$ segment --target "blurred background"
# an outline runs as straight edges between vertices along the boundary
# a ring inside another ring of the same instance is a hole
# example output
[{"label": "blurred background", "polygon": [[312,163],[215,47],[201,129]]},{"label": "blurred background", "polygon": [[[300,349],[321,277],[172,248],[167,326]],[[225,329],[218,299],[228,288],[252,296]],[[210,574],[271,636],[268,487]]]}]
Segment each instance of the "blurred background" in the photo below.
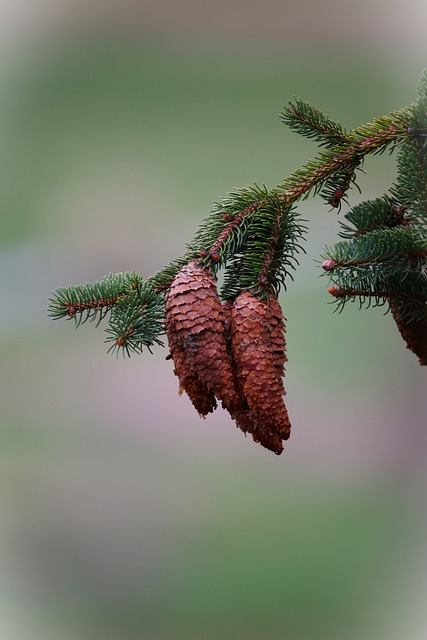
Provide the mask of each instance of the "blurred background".
[{"label": "blurred background", "polygon": [[[294,1],[103,0],[2,0],[0,7],[0,356],[0,640],[214,640],[425,639],[427,632],[426,424],[427,420],[426,374],[401,340],[391,318],[380,309],[361,311],[350,304],[342,315],[334,314],[316,260],[324,245],[335,242],[338,217],[318,200],[304,202],[299,211],[310,222],[305,257],[281,301],[288,320],[287,402],[294,433],[279,458],[244,437],[221,410],[201,422],[186,397],[181,397],[165,348],[127,361],[107,356],[102,329],[89,324],[74,332],[73,323],[51,321],[45,313],[49,295],[58,287],[99,279],[110,272],[135,270],[148,277],[180,253],[213,203],[233,189],[253,183],[274,185],[317,151],[312,144],[287,130],[277,116],[290,98],[300,96],[350,128],[414,101],[421,70],[427,66],[426,9],[424,0]],[[394,180],[393,157],[368,158],[360,184],[365,198],[380,196]]]}]

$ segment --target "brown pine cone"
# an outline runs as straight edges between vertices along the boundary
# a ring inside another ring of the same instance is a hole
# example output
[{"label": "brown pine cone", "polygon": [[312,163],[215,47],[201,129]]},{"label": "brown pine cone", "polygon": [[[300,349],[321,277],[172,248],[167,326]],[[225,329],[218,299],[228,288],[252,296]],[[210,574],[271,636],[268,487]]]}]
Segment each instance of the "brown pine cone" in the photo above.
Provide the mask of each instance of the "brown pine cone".
[{"label": "brown pine cone", "polygon": [[231,338],[234,357],[238,374],[247,403],[255,419],[254,438],[267,447],[279,453],[278,449],[282,447],[281,440],[289,438],[291,428],[287,411],[283,401],[284,390],[283,381],[283,365],[286,360],[284,334],[284,320],[280,307],[274,297],[267,302],[258,300],[252,293],[245,291],[236,298],[232,311]]},{"label": "brown pine cone", "polygon": [[282,310],[277,299],[271,296],[269,303],[271,333],[270,338],[272,346],[273,357],[277,373],[281,379],[284,375],[284,364],[287,362],[285,334],[286,330],[284,323],[286,319],[284,318]]},{"label": "brown pine cone", "polygon": [[195,403],[194,400],[199,394],[190,395],[187,380],[198,382],[200,391],[205,399],[207,389],[210,400],[213,394],[218,399],[234,418],[241,413],[241,398],[236,388],[236,377],[227,347],[224,311],[218,295],[214,277],[192,260],[177,274],[166,297],[166,331],[172,356],[175,366],[175,371],[179,378],[181,387],[186,391],[199,413],[206,414],[200,410],[202,402]]},{"label": "brown pine cone", "polygon": [[409,349],[418,356],[420,365],[427,365],[427,308],[424,317],[409,323],[400,317],[401,311],[400,306],[397,301],[392,298],[389,298],[389,302],[391,311],[399,331],[406,344],[408,349]]},{"label": "brown pine cone", "polygon": [[214,411],[217,406],[216,400],[214,394],[197,376],[191,369],[188,363],[185,351],[177,336],[172,332],[168,333],[169,347],[174,363],[174,372],[177,376],[179,380],[179,391],[180,395],[185,391],[189,397],[193,405],[201,417],[205,417],[209,413]]},{"label": "brown pine cone", "polygon": [[[269,434],[260,429],[257,418],[248,406],[244,393],[240,376],[237,374],[237,389],[241,399],[241,404],[242,410],[235,418],[236,424],[244,433],[249,432],[252,436],[254,441],[279,455],[283,450],[282,438],[278,435],[274,433]],[[232,315],[233,303],[227,300],[223,305],[228,348],[230,353],[230,357],[235,368],[236,368],[232,347]],[[283,338],[283,331],[280,336]]]},{"label": "brown pine cone", "polygon": [[[255,305],[255,313],[249,318],[240,302],[221,304],[213,276],[193,261],[184,267],[176,276],[166,297],[166,331],[176,373],[180,382],[180,390],[186,391],[199,414],[204,416],[216,407],[215,397],[220,400],[242,431],[251,433],[254,440],[277,454],[283,451],[282,439],[289,437],[289,423],[282,398],[284,391],[281,377],[285,360],[285,349],[283,315],[277,301],[272,298],[271,305],[265,305],[252,296],[251,303]],[[245,339],[239,341],[240,334],[245,335],[249,323],[252,334],[262,333],[264,337],[259,346],[253,344],[253,334],[249,345],[245,346]],[[235,351],[232,346],[233,341],[241,345],[237,350],[240,359],[234,359]],[[256,363],[255,369],[250,369],[248,357]],[[240,326],[240,315],[244,316],[245,326]],[[277,405],[278,396],[280,409],[272,405]]]}]

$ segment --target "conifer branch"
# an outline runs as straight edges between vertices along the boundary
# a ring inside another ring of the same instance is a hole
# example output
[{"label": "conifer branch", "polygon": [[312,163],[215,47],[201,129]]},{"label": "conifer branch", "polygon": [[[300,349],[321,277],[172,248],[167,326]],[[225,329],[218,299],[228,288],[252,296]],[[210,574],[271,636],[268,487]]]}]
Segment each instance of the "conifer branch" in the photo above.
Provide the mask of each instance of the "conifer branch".
[{"label": "conifer branch", "polygon": [[114,307],[122,296],[126,295],[129,291],[141,283],[143,279],[137,273],[124,273],[110,274],[100,281],[92,283],[86,283],[57,289],[55,296],[49,299],[48,314],[54,319],[66,318],[75,320],[77,327],[88,320],[93,321],[97,320],[97,325]]},{"label": "conifer branch", "polygon": [[198,264],[215,277],[220,269],[224,270],[221,298],[232,302],[244,290],[267,302],[285,286],[295,268],[306,228],[294,206],[311,194],[319,194],[330,207],[340,210],[365,156],[379,154],[387,148],[397,149],[397,179],[390,192],[374,200],[362,202],[346,213],[340,236],[345,240],[325,249],[322,267],[334,282],[329,292],[342,305],[350,299],[371,300],[379,304],[394,300],[394,316],[398,307],[408,321],[425,313],[427,260],[427,159],[427,74],[423,74],[418,89],[419,97],[416,103],[350,131],[298,98],[285,107],[281,119],[293,130],[317,142],[320,147],[319,153],[274,188],[254,186],[235,191],[215,204],[213,210],[202,223],[183,254],[145,281],[136,273],[111,274],[99,282],[58,289],[49,302],[49,314],[54,318],[74,319],[76,326],[88,320],[99,322],[108,316],[107,341],[110,351],[131,354],[161,343],[160,337],[164,331],[164,299],[178,273],[190,263]]},{"label": "conifer branch", "polygon": [[[273,189],[256,186],[235,191],[216,204],[182,254],[147,280],[135,273],[111,274],[100,281],[58,289],[49,302],[49,314],[55,319],[73,319],[77,327],[88,320],[98,323],[108,317],[106,340],[108,351],[129,356],[161,343],[160,335],[166,334],[176,376],[199,414],[204,417],[221,403],[241,430],[252,435],[255,442],[279,455],[292,429],[284,401],[285,320],[277,298],[281,288],[285,288],[298,263],[297,258],[306,228],[296,209],[297,202],[317,193],[333,209],[341,210],[365,157],[396,149],[397,178],[389,193],[356,205],[345,214],[339,241],[324,250],[322,268],[332,283],[328,290],[340,311],[348,301],[358,301],[360,307],[386,306],[408,348],[417,356],[421,365],[427,365],[427,71],[419,82],[417,103],[349,131],[300,99],[289,103],[280,117],[293,130],[319,143],[320,152]],[[218,270],[224,270],[221,290],[216,289]]]},{"label": "conifer branch", "polygon": [[333,121],[322,113],[319,109],[315,108],[299,98],[295,98],[295,100],[289,102],[280,116],[283,122],[292,130],[306,137],[318,142],[320,146],[333,147],[341,144],[345,144],[351,141],[351,135],[338,123]]},{"label": "conifer branch", "polygon": [[376,120],[372,123],[365,125],[354,130],[350,142],[336,147],[330,150],[321,152],[315,159],[308,162],[300,169],[298,169],[281,184],[287,204],[292,204],[303,197],[307,197],[314,188],[317,192],[324,181],[347,166],[361,161],[366,155],[382,153],[391,143],[396,144],[407,137],[407,123],[411,112],[405,108]]},{"label": "conifer branch", "polygon": [[366,201],[359,205],[357,205],[345,214],[345,219],[351,223],[352,227],[341,221],[340,223],[342,230],[339,234],[340,237],[347,239],[364,235],[376,229],[382,229],[391,228],[402,225],[406,226],[410,223],[406,216],[406,208],[386,194],[383,196],[374,200]]}]

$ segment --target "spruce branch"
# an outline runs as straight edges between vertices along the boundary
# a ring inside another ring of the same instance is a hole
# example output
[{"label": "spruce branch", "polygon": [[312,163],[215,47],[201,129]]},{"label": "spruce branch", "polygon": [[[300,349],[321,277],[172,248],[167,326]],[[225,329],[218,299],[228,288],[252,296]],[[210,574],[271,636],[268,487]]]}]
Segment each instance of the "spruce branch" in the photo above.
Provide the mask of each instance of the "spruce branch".
[{"label": "spruce branch", "polygon": [[58,289],[49,301],[49,314],[54,318],[74,319],[76,326],[89,320],[99,323],[108,316],[107,341],[109,351],[129,355],[161,342],[160,337],[164,332],[164,299],[176,277],[186,265],[194,262],[214,277],[223,269],[222,300],[232,302],[243,292],[249,292],[261,301],[269,301],[286,285],[297,265],[306,227],[296,208],[297,202],[317,193],[331,207],[339,211],[352,186],[366,156],[397,150],[397,178],[389,193],[373,200],[362,202],[346,213],[340,236],[345,240],[325,249],[322,267],[334,285],[328,290],[341,307],[349,300],[358,300],[368,304],[390,304],[394,316],[409,322],[422,319],[426,305],[427,244],[426,239],[427,213],[427,76],[425,72],[418,86],[419,97],[416,103],[349,131],[297,97],[284,108],[281,118],[290,128],[316,142],[320,148],[317,155],[273,188],[256,185],[236,190],[215,204],[210,214],[205,218],[183,254],[146,280],[136,273],[111,274],[101,281]]},{"label": "spruce branch", "polygon": [[396,183],[391,191],[395,199],[409,212],[412,219],[415,222],[422,228],[427,228],[427,169],[426,154],[427,150],[426,141],[414,134],[412,127],[408,139],[401,147],[397,162],[397,167],[398,177]]},{"label": "spruce branch", "polygon": [[295,98],[294,101],[290,101],[281,114],[281,120],[292,130],[319,143],[320,146],[332,147],[350,142],[351,138],[350,134],[338,123],[333,121],[325,115],[318,109],[308,104],[300,98]]},{"label": "spruce branch", "polygon": [[406,216],[406,210],[403,205],[392,199],[389,195],[385,195],[374,200],[366,201],[359,205],[354,206],[344,217],[352,226],[348,225],[341,221],[340,223],[342,230],[339,234],[340,237],[347,239],[364,235],[373,230],[391,228],[401,225],[408,225],[409,221]]},{"label": "spruce branch", "polygon": [[163,345],[162,341],[157,337],[164,332],[164,296],[156,291],[146,282],[140,281],[124,295],[120,297],[112,310],[108,328],[106,330],[107,335],[106,342],[110,344],[108,352],[119,353],[130,356],[131,353],[141,353],[144,346],[150,349],[153,344]]},{"label": "spruce branch", "polygon": [[[296,208],[299,201],[316,194],[338,213],[346,200],[366,156],[396,151],[397,177],[389,192],[372,200],[365,200],[346,212],[338,243],[325,248],[322,258],[323,274],[332,280],[328,290],[340,312],[348,301],[357,301],[360,307],[383,306],[391,313],[401,337],[423,366],[427,362],[427,71],[418,85],[418,100],[410,106],[349,131],[300,99],[288,103],[280,117],[291,129],[318,143],[320,152],[273,189],[256,185],[235,191],[216,203],[182,254],[147,280],[133,272],[111,274],[98,282],[60,288],[48,303],[50,317],[73,319],[76,327],[90,319],[98,325],[108,316],[106,340],[109,352],[129,356],[163,343],[160,338],[165,332],[181,392],[186,392],[200,416],[205,416],[221,404],[244,433],[250,433],[257,443],[279,455],[292,429],[283,397],[286,393],[283,381],[286,357],[285,320],[277,298],[297,267],[306,227]],[[218,292],[217,277],[222,269],[223,284]]]},{"label": "spruce branch", "polygon": [[319,192],[325,180],[341,171],[345,167],[352,163],[361,162],[366,155],[383,153],[389,144],[397,145],[408,136],[407,125],[411,112],[407,107],[391,114],[375,120],[371,123],[361,126],[353,131],[351,141],[345,144],[338,145],[331,150],[321,151],[316,158],[307,162],[302,168],[298,169],[286,179],[280,186],[289,205],[302,198],[307,198],[311,191]]},{"label": "spruce branch", "polygon": [[141,282],[141,278],[137,273],[124,273],[110,274],[100,281],[92,283],[86,283],[57,289],[56,294],[49,299],[48,315],[54,319],[66,318],[75,320],[76,327],[88,320],[96,321],[96,327],[114,307],[122,296],[126,296],[132,288],[137,286]]},{"label": "spruce branch", "polygon": [[383,117],[354,131],[349,141],[343,143],[335,150],[321,152],[318,156],[290,175],[283,183],[268,191],[267,187],[254,186],[236,191],[216,204],[212,212],[203,222],[184,256],[173,261],[152,277],[150,281],[156,289],[166,291],[177,273],[184,265],[194,259],[201,259],[205,265],[209,264],[215,270],[223,266],[229,255],[234,254],[243,246],[249,225],[244,226],[244,222],[265,205],[268,199],[280,202],[279,209],[289,213],[292,205],[302,198],[306,198],[314,188],[318,192],[326,180],[351,166],[358,166],[365,155],[383,152],[390,143],[398,144],[407,134],[407,127],[404,120],[409,118],[409,109],[405,108]]},{"label": "spruce branch", "polygon": [[338,242],[324,254],[324,258],[333,260],[336,266],[345,267],[355,267],[366,264],[387,263],[395,266],[401,258],[407,260],[409,269],[415,267],[418,260],[424,261],[427,254],[427,239],[419,235],[416,231],[409,227],[403,225],[390,229],[374,229],[367,234],[355,236],[354,240]]}]

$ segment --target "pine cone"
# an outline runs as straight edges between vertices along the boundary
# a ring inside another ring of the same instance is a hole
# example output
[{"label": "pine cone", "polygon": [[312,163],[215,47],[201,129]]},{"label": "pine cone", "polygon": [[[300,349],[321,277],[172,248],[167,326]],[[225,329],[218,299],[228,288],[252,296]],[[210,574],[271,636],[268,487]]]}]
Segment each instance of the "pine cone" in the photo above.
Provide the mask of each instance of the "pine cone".
[{"label": "pine cone", "polygon": [[[181,387],[186,391],[199,413],[206,415],[206,411],[200,411],[201,407],[208,406],[207,397],[213,407],[212,397],[216,396],[234,419],[242,410],[241,404],[242,400],[236,388],[236,376],[233,369],[227,345],[224,313],[213,276],[192,260],[177,274],[166,297],[166,331],[172,356]],[[192,392],[187,380],[192,381],[198,389],[197,393]]]},{"label": "pine cone", "polygon": [[271,331],[270,338],[272,346],[273,357],[276,370],[281,379],[284,375],[284,365],[288,360],[286,353],[286,347],[285,334],[286,330],[284,322],[286,320],[283,315],[278,299],[271,297],[269,302],[270,320]]},{"label": "pine cone", "polygon": [[272,298],[269,303],[261,302],[249,293],[241,294],[233,304],[227,302],[222,305],[217,292],[215,280],[211,274],[192,261],[177,274],[166,297],[166,331],[176,373],[180,382],[180,389],[186,392],[200,415],[205,416],[216,407],[215,397],[220,401],[242,431],[251,433],[253,440],[279,455],[283,450],[282,440],[288,438],[290,433],[289,421],[282,397],[284,393],[282,378],[284,361],[286,362],[283,317],[278,301]]},{"label": "pine cone", "polygon": [[[255,442],[259,442],[259,440],[256,436],[257,428],[257,421],[254,415],[248,405],[243,390],[240,379],[236,370],[236,366],[232,349],[231,327],[232,325],[232,314],[233,304],[230,300],[223,303],[225,333],[228,353],[235,375],[235,379],[236,391],[239,397],[239,401],[238,411],[234,417],[236,424],[245,434],[248,432],[252,435]],[[277,449],[277,445],[273,450]]]},{"label": "pine cone", "polygon": [[174,332],[167,330],[170,352],[174,362],[174,372],[178,377],[180,386],[179,391],[180,395],[185,391],[189,397],[193,405],[201,417],[205,417],[208,413],[212,412],[216,409],[217,405],[214,394],[197,376],[191,369],[188,363],[185,350],[182,345],[177,335]]},{"label": "pine cone", "polygon": [[401,317],[401,305],[399,305],[398,301],[391,298],[389,298],[389,302],[391,311],[399,331],[406,344],[408,349],[409,349],[418,356],[420,365],[427,365],[427,310],[421,319],[410,322],[406,322],[404,318]]},{"label": "pine cone", "polygon": [[267,302],[258,300],[252,293],[244,291],[236,299],[232,309],[231,342],[237,371],[248,406],[255,419],[253,434],[254,438],[268,448],[280,453],[283,447],[280,440],[289,438],[291,428],[287,411],[282,398],[285,393],[282,379],[284,362],[286,362],[284,332],[284,318],[278,302],[273,297]]}]

